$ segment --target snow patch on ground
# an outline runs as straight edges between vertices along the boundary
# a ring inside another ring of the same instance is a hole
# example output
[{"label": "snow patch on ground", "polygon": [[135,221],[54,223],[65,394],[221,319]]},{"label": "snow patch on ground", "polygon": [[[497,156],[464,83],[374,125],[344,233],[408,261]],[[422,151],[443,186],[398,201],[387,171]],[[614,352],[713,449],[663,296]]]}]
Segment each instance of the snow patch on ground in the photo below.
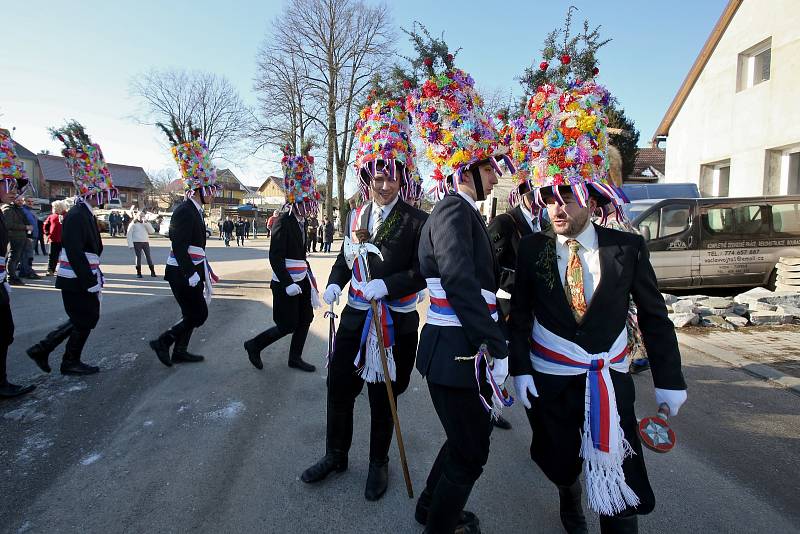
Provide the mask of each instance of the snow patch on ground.
[{"label": "snow patch on ground", "polygon": [[18,534],[21,534],[30,531],[33,525],[30,521],[26,520],[22,524],[17,531]]},{"label": "snow patch on ground", "polygon": [[129,353],[116,354],[104,357],[98,362],[100,366],[105,368],[126,367],[130,366],[138,357],[138,353],[128,352]]},{"label": "snow patch on ground", "polygon": [[233,420],[244,412],[246,408],[243,402],[237,401],[231,401],[224,407],[206,414],[206,418],[213,420]]},{"label": "snow patch on ground", "polygon": [[87,466],[92,464],[96,462],[102,457],[102,453],[93,453],[89,455],[80,460],[80,464],[84,466]]},{"label": "snow patch on ground", "polygon": [[38,432],[25,437],[22,447],[16,452],[17,462],[30,462],[36,456],[47,456],[47,450],[53,446],[54,442],[51,438],[45,435],[44,432]]},{"label": "snow patch on ground", "polygon": [[153,426],[154,422],[151,420],[146,420],[148,421],[144,421],[143,425],[144,427],[148,427]]}]

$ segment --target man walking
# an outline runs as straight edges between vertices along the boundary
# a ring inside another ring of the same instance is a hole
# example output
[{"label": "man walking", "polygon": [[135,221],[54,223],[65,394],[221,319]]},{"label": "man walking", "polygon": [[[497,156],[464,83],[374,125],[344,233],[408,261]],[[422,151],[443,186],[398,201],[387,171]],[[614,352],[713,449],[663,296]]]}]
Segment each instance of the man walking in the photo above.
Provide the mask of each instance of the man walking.
[{"label": "man walking", "polygon": [[230,217],[226,217],[224,222],[222,224],[222,229],[225,245],[229,247],[231,238],[234,231],[234,223],[230,219]]},{"label": "man walking", "polygon": [[28,221],[22,209],[23,197],[20,195],[12,199],[8,197],[9,202],[3,204],[2,209],[8,233],[10,252],[8,261],[7,270],[10,285],[15,286],[25,285],[19,277],[19,272],[21,268],[20,262],[23,258],[27,239],[28,227]]},{"label": "man walking", "polygon": [[[193,331],[204,324],[208,316],[208,306],[212,293],[212,285],[216,280],[206,257],[206,230],[203,207],[219,190],[216,175],[206,143],[200,136],[200,132],[189,125],[188,139],[173,117],[170,129],[159,123],[172,145],[172,152],[182,174],[185,200],[175,208],[170,220],[169,235],[171,246],[165,269],[165,277],[181,311],[181,319],[149,344],[164,365],[170,367],[175,363],[192,363],[204,361],[204,356],[190,353],[188,347]],[[193,166],[182,165],[184,161],[196,162]],[[171,354],[169,349],[174,344]]]},{"label": "man walking", "polygon": [[244,222],[240,216],[235,224],[235,227],[237,246],[243,246],[245,243],[245,226]]},{"label": "man walking", "polygon": [[[407,112],[399,98],[375,101],[361,111],[355,135],[359,141],[356,162],[362,196],[372,201],[350,212],[349,236],[355,244],[367,240],[380,249],[382,258],[373,255],[355,261],[369,269],[365,272],[358,266],[351,271],[342,248],[330,275],[324,297],[326,303],[331,304],[338,298],[346,284],[350,284],[347,301],[336,336],[328,370],[327,428],[325,457],[304,471],[300,479],[307,483],[319,482],[332,472],[341,472],[347,468],[349,451],[352,440],[354,404],[366,381],[370,408],[369,469],[364,493],[366,500],[375,501],[381,498],[388,486],[388,456],[393,434],[393,422],[375,329],[379,328],[390,338],[383,341],[389,356],[390,379],[395,399],[408,388],[417,346],[419,316],[416,310],[417,295],[426,285],[419,271],[418,248],[421,228],[428,215],[412,207],[400,198],[400,192],[414,190],[405,183],[415,178],[416,170]],[[381,312],[380,320],[371,314],[371,301],[376,301]],[[366,342],[362,338],[364,332],[368,332]]]},{"label": "man walking", "polygon": [[27,233],[22,256],[19,264],[20,278],[37,279],[41,277],[33,270],[34,252],[34,244],[39,238],[39,222],[34,211],[34,203],[32,198],[28,197],[23,197],[23,202],[21,208],[26,218],[27,224]]}]

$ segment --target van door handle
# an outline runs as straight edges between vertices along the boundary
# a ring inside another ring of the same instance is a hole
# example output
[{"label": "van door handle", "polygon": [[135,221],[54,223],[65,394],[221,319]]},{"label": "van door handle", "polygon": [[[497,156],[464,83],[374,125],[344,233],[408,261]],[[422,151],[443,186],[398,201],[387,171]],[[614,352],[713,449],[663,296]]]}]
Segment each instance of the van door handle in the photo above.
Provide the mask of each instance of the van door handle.
[{"label": "van door handle", "polygon": [[693,244],[693,237],[694,236],[690,235],[687,241],[688,241],[687,246],[689,248],[691,248]]}]

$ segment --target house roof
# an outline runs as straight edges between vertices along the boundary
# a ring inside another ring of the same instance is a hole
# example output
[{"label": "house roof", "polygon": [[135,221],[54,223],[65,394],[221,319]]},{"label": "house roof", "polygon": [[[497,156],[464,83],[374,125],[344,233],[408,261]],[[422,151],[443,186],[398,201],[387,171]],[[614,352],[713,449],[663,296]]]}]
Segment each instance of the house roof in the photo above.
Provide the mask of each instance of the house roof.
[{"label": "house roof", "polygon": [[260,191],[266,187],[270,182],[274,182],[282,191],[284,188],[284,183],[283,178],[278,177],[274,176],[268,176],[260,186],[258,187],[258,191]]},{"label": "house roof", "polygon": [[238,186],[238,190],[248,193],[252,192],[250,188],[241,182],[231,169],[219,169],[217,172],[217,182],[223,183],[226,189],[231,189],[231,185],[234,188]]},{"label": "house roof", "polygon": [[[144,170],[140,167],[108,163],[108,167],[111,173],[113,182],[116,187],[144,190],[148,182],[148,177]],[[57,156],[40,154],[36,156],[44,179],[49,182],[58,182],[73,183],[72,178],[68,171],[63,157]]]},{"label": "house roof", "polygon": [[653,142],[656,142],[657,138],[668,135],[670,127],[695,84],[716,47],[741,4],[744,0],[729,0],[728,3],[705,43],[661,121],[653,137]]},{"label": "house roof", "polygon": [[15,141],[14,140],[14,144],[18,157],[25,158],[36,159],[36,155],[28,149],[22,145]]},{"label": "house roof", "polygon": [[639,148],[637,156],[634,165],[634,169],[630,176],[643,176],[643,172],[650,168],[654,169],[663,175],[665,172],[665,150],[654,147],[649,147],[645,148]]}]

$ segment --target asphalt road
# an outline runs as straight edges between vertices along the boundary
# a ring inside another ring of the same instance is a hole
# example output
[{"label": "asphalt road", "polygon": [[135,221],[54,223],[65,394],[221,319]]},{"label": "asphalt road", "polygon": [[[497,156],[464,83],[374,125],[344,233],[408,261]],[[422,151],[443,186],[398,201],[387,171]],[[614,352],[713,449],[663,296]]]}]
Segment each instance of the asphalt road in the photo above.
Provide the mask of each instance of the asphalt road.
[{"label": "asphalt road", "polygon": [[[273,322],[264,239],[251,248],[225,248],[215,241],[208,254],[224,281],[217,288],[207,324],[196,333],[190,348],[207,356],[206,363],[164,368],[145,343],[178,318],[177,308],[163,279],[134,279],[129,253],[120,240],[108,239],[103,261],[109,282],[99,328],[92,334],[84,359],[103,368],[99,375],[81,378],[41,374],[22,352],[64,317],[59,294],[48,279],[17,290],[12,294],[18,333],[9,355],[10,376],[18,382],[34,380],[39,386],[32,396],[0,404],[0,532],[339,532],[411,533],[423,530],[413,520],[414,501],[407,498],[395,447],[391,452],[390,487],[383,500],[371,504],[362,497],[367,468],[368,416],[366,397],[358,399],[349,471],[314,487],[303,484],[298,475],[324,453],[326,322],[318,312],[304,355],[319,367],[315,373],[302,373],[286,367],[288,338],[264,351],[265,370],[259,372],[250,365],[240,343]],[[655,513],[640,519],[641,531],[672,534],[686,532],[800,532],[800,397],[685,348],[683,353],[690,400],[673,422],[680,443],[669,455],[645,452],[658,503]],[[505,411],[515,429],[493,433],[491,457],[468,505],[480,516],[484,533],[561,533],[556,493],[528,457],[530,431],[520,406]],[[410,389],[398,402],[414,488],[419,493],[443,437],[423,381],[415,371]],[[655,411],[650,376],[637,376],[639,416]],[[333,257],[317,254],[311,262],[321,284],[326,279]],[[155,242],[154,257],[162,263],[167,250],[163,240]],[[57,364],[61,348],[51,358]]]}]

